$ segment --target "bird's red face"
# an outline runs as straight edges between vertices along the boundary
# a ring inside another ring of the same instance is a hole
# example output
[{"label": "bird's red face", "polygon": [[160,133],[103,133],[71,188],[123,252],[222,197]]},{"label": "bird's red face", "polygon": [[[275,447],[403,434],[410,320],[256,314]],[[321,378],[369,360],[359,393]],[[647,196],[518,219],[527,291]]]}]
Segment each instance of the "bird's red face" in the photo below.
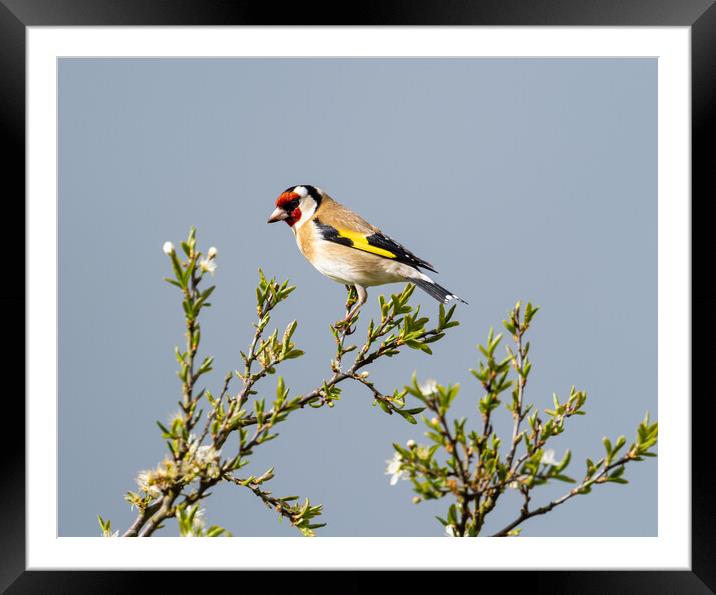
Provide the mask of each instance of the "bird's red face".
[{"label": "bird's red face", "polygon": [[296,232],[306,221],[310,219],[320,206],[324,194],[320,188],[309,185],[298,185],[287,188],[284,192],[280,194],[276,201],[276,208],[271,214],[268,220],[268,224],[278,221],[284,221]]},{"label": "bird's red face", "polygon": [[286,191],[281,194],[276,201],[276,208],[268,219],[268,223],[271,223],[283,220],[290,226],[292,226],[301,219],[301,210],[299,205],[302,197],[297,192],[291,191]]}]

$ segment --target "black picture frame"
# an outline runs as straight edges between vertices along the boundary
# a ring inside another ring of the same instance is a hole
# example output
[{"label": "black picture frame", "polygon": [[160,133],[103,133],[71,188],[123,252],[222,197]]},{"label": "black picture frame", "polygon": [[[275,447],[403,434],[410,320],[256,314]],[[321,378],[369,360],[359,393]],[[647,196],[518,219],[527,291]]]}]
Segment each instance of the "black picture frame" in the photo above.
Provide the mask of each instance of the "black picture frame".
[{"label": "black picture frame", "polygon": [[[5,213],[25,195],[25,43],[27,26],[278,25],[387,25],[676,26],[692,28],[692,315],[699,323],[692,335],[692,562],[690,571],[548,571],[510,572],[509,589],[518,592],[529,585],[529,593],[655,593],[694,594],[716,592],[716,517],[713,486],[713,464],[710,460],[711,395],[707,389],[698,390],[696,382],[716,354],[708,323],[716,309],[716,292],[707,281],[712,249],[707,235],[697,233],[711,221],[703,212],[713,197],[714,177],[709,148],[716,136],[716,7],[713,0],[461,0],[410,1],[388,0],[355,4],[287,3],[283,5],[231,0],[0,0],[0,118],[6,149],[3,178],[6,188]],[[4,407],[6,427],[12,425],[20,436],[4,440],[4,468],[0,476],[2,491],[0,546],[0,588],[8,593],[145,593],[153,582],[160,582],[164,593],[179,587],[185,591],[204,578],[201,572],[75,571],[25,571],[25,411],[17,364],[20,341],[4,335],[3,346],[6,365]],[[18,312],[25,312],[24,284],[17,280],[17,272],[6,266],[5,289],[0,299],[5,326],[19,322]],[[350,593],[377,585],[374,571],[330,571],[303,585],[332,584]],[[14,225],[6,215],[2,238],[7,252],[23,245],[24,212]],[[464,572],[452,573],[449,579],[417,573],[399,579],[408,590],[411,577],[425,587],[435,580],[447,588],[469,578]],[[237,580],[234,573],[213,572],[211,582]],[[502,580],[499,571],[486,572],[476,585],[487,586],[485,580]],[[243,571],[249,586],[262,579],[255,572]],[[294,580],[296,572],[281,572],[280,580]],[[696,274],[700,262],[703,275]]]}]

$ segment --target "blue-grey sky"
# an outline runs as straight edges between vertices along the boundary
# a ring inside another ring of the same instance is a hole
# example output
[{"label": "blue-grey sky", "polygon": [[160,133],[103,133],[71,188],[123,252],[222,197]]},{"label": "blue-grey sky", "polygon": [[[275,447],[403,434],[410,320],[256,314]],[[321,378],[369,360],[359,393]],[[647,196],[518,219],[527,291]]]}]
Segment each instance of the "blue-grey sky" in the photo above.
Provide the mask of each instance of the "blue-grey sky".
[{"label": "blue-grey sky", "polygon": [[[319,186],[438,268],[437,281],[471,302],[456,309],[461,325],[435,346],[433,357],[413,350],[372,367],[372,379],[387,392],[408,382],[411,374],[463,385],[452,414],[468,416],[477,427],[480,388],[467,370],[478,363],[477,345],[518,299],[541,305],[531,333],[533,367],[526,400],[549,408],[553,391],[564,398],[571,385],[588,391],[587,416],[576,418],[553,444],[558,454],[573,449],[572,475],[582,476],[586,456],[600,457],[602,436],[632,435],[645,410],[657,417],[657,64],[655,59],[63,59],[59,60],[59,531],[62,536],[98,535],[98,512],[123,531],[134,517],[123,497],[139,470],[156,465],[166,450],[155,423],[175,413],[180,395],[173,349],[182,342],[182,310],[176,289],[161,280],[170,271],[161,247],[166,239],[178,244],[194,224],[200,245],[219,249],[213,306],[203,314],[202,352],[215,356],[215,372],[207,382],[216,391],[226,371],[236,368],[251,337],[257,268],[299,286],[273,320],[281,328],[298,317],[295,339],[307,356],[284,364],[282,372],[294,395],[312,389],[328,374],[334,344],[327,325],[343,315],[344,288],[317,273],[300,255],[288,226],[265,224],[277,195],[288,186],[305,183]],[[360,385],[343,384],[343,398],[333,409],[301,410],[279,427],[280,437],[257,449],[247,475],[275,466],[276,477],[269,485],[276,495],[301,495],[325,506],[325,536],[431,536],[443,533],[433,515],[444,514],[449,501],[412,505],[409,481],[390,486],[384,470],[394,442],[423,439],[423,429],[371,406],[371,395]],[[657,534],[657,461],[653,459],[627,468],[628,486],[606,485],[524,525],[525,536],[645,536]],[[206,518],[241,536],[292,536],[298,533],[247,490],[225,485],[206,501]],[[488,519],[487,535],[518,515],[519,500],[511,493]],[[357,335],[363,335],[382,288],[371,288]],[[569,489],[567,483],[538,489],[533,501],[536,505]],[[437,314],[437,303],[417,289],[415,299],[427,314]],[[270,398],[275,393],[273,377],[260,390]],[[508,413],[503,410],[499,430],[508,430]],[[163,535],[177,534],[173,521]]]}]

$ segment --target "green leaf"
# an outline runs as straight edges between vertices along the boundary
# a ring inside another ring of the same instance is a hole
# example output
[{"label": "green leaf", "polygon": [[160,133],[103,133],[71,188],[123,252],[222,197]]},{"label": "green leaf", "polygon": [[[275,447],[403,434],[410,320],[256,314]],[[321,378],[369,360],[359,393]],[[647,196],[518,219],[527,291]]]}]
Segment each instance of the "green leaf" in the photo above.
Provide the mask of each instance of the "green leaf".
[{"label": "green leaf", "polygon": [[571,460],[571,451],[568,449],[565,453],[563,460],[557,465],[556,470],[558,472],[560,472],[566,468],[569,464]]},{"label": "green leaf", "polygon": [[603,438],[603,443],[607,453],[607,455],[611,455],[612,451],[612,445],[610,440],[606,437]]},{"label": "green leaf", "polygon": [[417,420],[409,413],[405,410],[397,409],[398,408],[392,410],[397,413],[402,417],[412,424],[417,424]]},{"label": "green leaf", "polygon": [[164,277],[164,280],[169,283],[177,287],[182,288],[181,284],[175,280],[167,277]]},{"label": "green leaf", "polygon": [[174,436],[173,432],[172,432],[164,425],[159,421],[157,419],[156,423],[162,432],[163,436],[163,438],[173,438]]},{"label": "green leaf", "polygon": [[572,478],[563,474],[557,474],[553,476],[551,478],[561,481],[569,483],[576,483],[576,481]]},{"label": "green leaf", "polygon": [[280,375],[277,380],[276,394],[277,400],[281,401],[287,396],[288,392],[285,388],[284,378]]},{"label": "green leaf", "polygon": [[448,521],[450,525],[456,526],[457,524],[457,509],[456,504],[451,504],[448,510]]},{"label": "green leaf", "polygon": [[385,412],[389,414],[393,414],[391,413],[393,412],[390,407],[384,400],[380,399],[377,399],[373,402],[377,402],[381,409]]}]

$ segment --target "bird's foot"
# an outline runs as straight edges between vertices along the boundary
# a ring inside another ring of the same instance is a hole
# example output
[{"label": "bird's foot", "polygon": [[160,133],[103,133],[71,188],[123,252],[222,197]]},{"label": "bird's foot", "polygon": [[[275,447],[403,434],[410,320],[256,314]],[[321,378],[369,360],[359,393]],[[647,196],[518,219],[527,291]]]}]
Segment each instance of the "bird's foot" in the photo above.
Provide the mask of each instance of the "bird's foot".
[{"label": "bird's foot", "polygon": [[339,321],[334,325],[336,329],[342,330],[345,336],[351,335],[355,332],[356,328],[355,324],[357,321],[357,317],[352,312],[343,319]]}]

